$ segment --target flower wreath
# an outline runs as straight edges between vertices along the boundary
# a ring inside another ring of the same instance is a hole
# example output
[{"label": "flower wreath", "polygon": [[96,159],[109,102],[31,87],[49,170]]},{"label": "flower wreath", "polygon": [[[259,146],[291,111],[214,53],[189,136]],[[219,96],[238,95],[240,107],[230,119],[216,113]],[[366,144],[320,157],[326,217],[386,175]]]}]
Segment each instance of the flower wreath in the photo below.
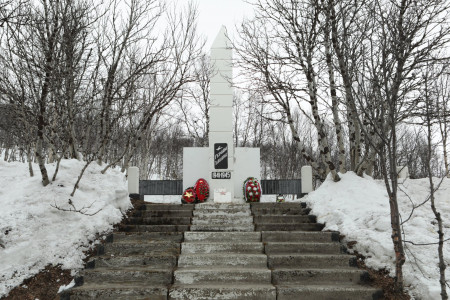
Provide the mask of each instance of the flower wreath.
[{"label": "flower wreath", "polygon": [[244,198],[246,202],[259,202],[261,197],[261,187],[259,183],[256,178],[252,177],[248,177],[244,182],[243,189]]}]

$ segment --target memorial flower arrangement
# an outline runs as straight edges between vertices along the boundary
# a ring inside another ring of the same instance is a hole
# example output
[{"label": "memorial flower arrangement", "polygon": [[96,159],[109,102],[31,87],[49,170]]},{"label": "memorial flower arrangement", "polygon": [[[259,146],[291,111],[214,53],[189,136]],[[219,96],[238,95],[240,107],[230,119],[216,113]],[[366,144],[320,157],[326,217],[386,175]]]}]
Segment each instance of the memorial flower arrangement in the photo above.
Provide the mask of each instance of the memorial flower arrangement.
[{"label": "memorial flower arrangement", "polygon": [[194,186],[194,188],[196,195],[196,200],[198,203],[202,203],[206,201],[209,196],[209,186],[206,180],[202,178],[201,178],[199,179],[198,179]]},{"label": "memorial flower arrangement", "polygon": [[280,194],[278,194],[276,198],[276,202],[279,203],[283,203],[285,202],[285,198],[284,195]]},{"label": "memorial flower arrangement", "polygon": [[206,180],[202,178],[201,178],[199,179],[198,179],[193,187],[189,187],[184,191],[182,195],[181,202],[184,204],[202,203],[204,202],[208,199],[209,195],[209,186]]},{"label": "memorial flower arrangement", "polygon": [[244,181],[243,190],[244,198],[246,202],[259,202],[261,197],[261,187],[257,179],[253,177],[249,177]]},{"label": "memorial flower arrangement", "polygon": [[182,197],[181,202],[184,204],[191,204],[195,203],[196,198],[195,191],[194,187],[189,187],[187,188],[186,188],[182,195]]}]

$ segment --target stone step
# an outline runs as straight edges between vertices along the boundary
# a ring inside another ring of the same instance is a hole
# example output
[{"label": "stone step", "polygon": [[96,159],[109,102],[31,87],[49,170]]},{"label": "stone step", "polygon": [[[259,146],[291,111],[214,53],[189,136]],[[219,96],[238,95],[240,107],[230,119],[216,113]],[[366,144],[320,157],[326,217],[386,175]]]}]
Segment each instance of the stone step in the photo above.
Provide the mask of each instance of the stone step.
[{"label": "stone step", "polygon": [[356,257],[347,255],[313,254],[273,254],[268,256],[268,266],[270,269],[291,267],[294,266],[304,268],[327,268],[350,267],[356,267]]},{"label": "stone step", "polygon": [[290,224],[280,223],[266,223],[264,224],[256,224],[255,226],[255,230],[258,231],[320,231],[324,228],[324,224],[314,223]]},{"label": "stone step", "polygon": [[180,232],[189,231],[190,225],[123,225],[119,227],[119,230],[123,232]]},{"label": "stone step", "polygon": [[343,252],[341,244],[332,242],[326,243],[302,242],[269,242],[265,244],[265,253],[269,255],[276,254],[300,254],[298,253],[307,254],[338,254]]},{"label": "stone step", "polygon": [[282,203],[272,202],[254,202],[250,204],[250,208],[253,212],[253,210],[264,209],[279,209],[277,210],[293,209],[306,208],[306,203],[304,202],[286,202]]},{"label": "stone step", "polygon": [[104,254],[109,255],[130,255],[145,254],[149,255],[163,252],[173,254],[178,254],[180,250],[180,243],[174,242],[168,242],[161,241],[157,242],[124,242],[108,243],[103,245],[103,252],[99,248],[98,253],[100,255]]},{"label": "stone step", "polygon": [[226,253],[235,254],[239,253],[256,254],[262,254],[264,249],[263,243],[259,242],[186,242],[182,244],[181,251],[182,254],[191,253],[198,253],[196,254],[205,253]]},{"label": "stone step", "polygon": [[253,232],[255,227],[253,224],[247,224],[239,225],[241,224],[231,225],[226,225],[206,224],[202,224],[200,225],[191,225],[190,228],[191,231],[205,231],[203,232],[212,231],[224,231],[224,232],[228,231]]},{"label": "stone step", "polygon": [[271,284],[271,271],[266,268],[229,268],[207,267],[203,268],[199,267],[197,268],[179,268],[174,271],[174,284],[196,284],[219,283],[244,283],[249,284],[256,283]]},{"label": "stone step", "polygon": [[172,268],[176,267],[177,263],[177,256],[173,254],[160,253],[162,254],[149,256],[141,255],[119,256],[110,256],[106,255],[92,258],[86,263],[86,268],[88,269],[106,267],[110,267],[115,268],[119,267],[136,266],[145,266],[149,268]]},{"label": "stone step", "polygon": [[144,207],[145,207],[145,210],[150,211],[159,211],[178,210],[191,210],[191,212],[194,208],[194,204],[166,204],[160,203],[154,204],[146,203]]},{"label": "stone step", "polygon": [[200,203],[195,205],[195,210],[229,210],[227,209],[234,210],[239,210],[246,211],[250,209],[250,205],[247,203],[243,204],[229,203],[215,203],[207,202],[205,203]]},{"label": "stone step", "polygon": [[230,255],[230,253],[211,253],[207,254],[203,253],[199,253],[187,254],[181,254],[178,260],[178,267],[192,267],[211,266],[215,267],[234,266],[234,267],[265,268],[267,267],[267,256],[264,254],[248,254]]},{"label": "stone step", "polygon": [[276,289],[272,284],[242,284],[236,283],[230,284],[226,282],[219,284],[213,284],[183,285],[175,284],[170,288],[168,300],[204,300],[219,299],[223,300],[227,299],[246,300],[277,300]]},{"label": "stone step", "polygon": [[254,220],[255,224],[271,224],[275,223],[290,224],[314,223],[316,222],[316,216],[312,215],[287,215],[285,216],[281,215],[264,215],[260,216],[254,216]]},{"label": "stone step", "polygon": [[154,217],[192,217],[193,215],[193,210],[149,210],[151,211],[145,210],[136,210],[130,215],[133,217],[147,217],[145,218]]},{"label": "stone step", "polygon": [[271,207],[267,208],[262,207],[258,208],[252,208],[251,210],[254,216],[263,215],[307,215],[310,213],[311,209],[307,208],[297,207],[293,208],[287,207]]},{"label": "stone step", "polygon": [[352,283],[354,284],[367,282],[369,277],[368,272],[354,268],[325,269],[289,268],[284,268],[282,269],[276,269],[272,270],[272,283],[276,285],[283,285],[289,283],[308,284],[315,284],[327,282],[338,285],[342,283]]},{"label": "stone step", "polygon": [[83,282],[95,283],[110,282],[129,282],[138,281],[144,284],[144,283],[152,285],[164,285],[172,283],[172,269],[158,269],[134,266],[132,267],[110,268],[105,268],[85,269],[82,273]]},{"label": "stone step", "polygon": [[108,242],[115,242],[138,241],[147,242],[154,241],[164,241],[181,242],[183,239],[183,232],[132,232],[130,233],[118,232],[111,234],[108,238]]},{"label": "stone step", "polygon": [[250,204],[252,210],[255,209],[266,208],[264,209],[273,208],[283,208],[281,209],[290,208],[306,208],[306,203],[304,202],[286,202],[282,203],[270,202],[254,202]]},{"label": "stone step", "polygon": [[221,209],[197,209],[193,211],[193,216],[198,216],[205,215],[214,216],[218,215],[220,216],[224,215],[231,216],[229,215],[240,216],[250,216],[252,215],[250,210],[246,209],[244,210],[240,208],[236,209],[232,208],[234,209],[225,209],[227,210]]},{"label": "stone step", "polygon": [[209,216],[201,215],[203,216],[194,217],[192,220],[192,225],[210,224],[213,225],[230,225],[228,224],[237,225],[253,225],[253,217],[251,216],[237,216],[223,215],[219,216],[217,215],[213,216]]},{"label": "stone step", "polygon": [[360,285],[347,285],[342,283],[338,285],[325,285],[321,284],[313,285],[289,285],[285,284],[277,287],[277,300],[298,300],[300,294],[302,300],[315,300],[319,299],[336,300],[340,300],[344,299],[349,300],[379,300],[384,299],[383,292],[382,290],[368,286]]},{"label": "stone step", "polygon": [[84,300],[88,299],[105,300],[143,299],[162,300],[167,300],[168,287],[164,285],[150,285],[139,282],[122,282],[118,281],[116,282],[86,283],[81,286],[62,292],[60,296],[60,300]]},{"label": "stone step", "polygon": [[333,241],[338,242],[339,240],[339,232],[307,232],[295,231],[291,232],[285,231],[262,231],[262,241],[265,242],[329,242]]},{"label": "stone step", "polygon": [[166,217],[134,217],[128,218],[127,222],[128,224],[147,225],[187,225],[191,224],[191,217],[168,217],[164,216]]},{"label": "stone step", "polygon": [[253,232],[255,231],[247,232],[216,232],[212,231],[208,232],[196,232],[190,231],[184,233],[184,241],[187,242],[203,241],[204,242],[230,242],[234,241],[259,242],[261,241],[261,232]]}]

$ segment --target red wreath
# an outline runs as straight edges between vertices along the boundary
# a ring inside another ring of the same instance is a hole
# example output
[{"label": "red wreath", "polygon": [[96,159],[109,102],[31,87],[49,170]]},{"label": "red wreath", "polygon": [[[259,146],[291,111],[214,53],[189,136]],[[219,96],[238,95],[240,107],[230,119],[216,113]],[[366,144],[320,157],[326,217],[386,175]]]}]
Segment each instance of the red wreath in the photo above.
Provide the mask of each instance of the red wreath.
[{"label": "red wreath", "polygon": [[244,182],[243,189],[244,197],[246,202],[259,202],[261,197],[261,188],[259,182],[255,179],[256,178],[250,177]]},{"label": "red wreath", "polygon": [[209,186],[206,180],[202,178],[201,178],[199,179],[198,179],[194,186],[194,190],[196,195],[196,198],[197,202],[202,203],[206,201],[209,196]]},{"label": "red wreath", "polygon": [[183,193],[181,200],[182,203],[185,204],[191,204],[195,203],[196,197],[195,189],[192,187],[188,187]]}]

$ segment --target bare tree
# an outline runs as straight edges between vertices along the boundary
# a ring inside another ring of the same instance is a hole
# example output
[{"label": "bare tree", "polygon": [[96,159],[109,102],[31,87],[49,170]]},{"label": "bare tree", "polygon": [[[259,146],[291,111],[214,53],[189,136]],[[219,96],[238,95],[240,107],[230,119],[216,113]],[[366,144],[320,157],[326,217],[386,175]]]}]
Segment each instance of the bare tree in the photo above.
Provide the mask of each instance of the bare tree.
[{"label": "bare tree", "polygon": [[309,103],[312,111],[312,118],[318,134],[320,157],[335,180],[339,180],[336,167],[331,159],[329,143],[326,136],[323,118],[319,112],[318,77],[319,59],[316,54],[319,49],[319,37],[320,29],[319,22],[320,8],[317,1],[257,1],[255,5],[257,14],[254,20],[242,24],[241,36],[242,42],[236,47],[244,73],[254,84],[254,88],[262,90],[272,97],[265,102],[272,106],[287,119],[294,139],[297,143],[302,154],[310,163],[314,169],[319,170],[318,164],[311,159],[301,147],[300,138],[295,130],[292,117],[292,104],[302,109],[301,103]]},{"label": "bare tree", "polygon": [[403,291],[403,278],[402,267],[405,260],[400,223],[400,215],[397,198],[398,181],[397,176],[398,152],[398,124],[408,118],[421,103],[417,97],[417,92],[422,82],[420,74],[421,68],[441,50],[448,41],[449,31],[445,21],[449,12],[448,3],[440,1],[386,1],[379,0],[368,3],[365,8],[367,16],[372,22],[371,29],[363,44],[367,49],[364,68],[359,71],[358,78],[358,88],[364,96],[358,98],[363,113],[359,120],[365,136],[379,157],[382,173],[389,199],[391,215],[392,237],[396,259],[395,286],[398,291]]}]

